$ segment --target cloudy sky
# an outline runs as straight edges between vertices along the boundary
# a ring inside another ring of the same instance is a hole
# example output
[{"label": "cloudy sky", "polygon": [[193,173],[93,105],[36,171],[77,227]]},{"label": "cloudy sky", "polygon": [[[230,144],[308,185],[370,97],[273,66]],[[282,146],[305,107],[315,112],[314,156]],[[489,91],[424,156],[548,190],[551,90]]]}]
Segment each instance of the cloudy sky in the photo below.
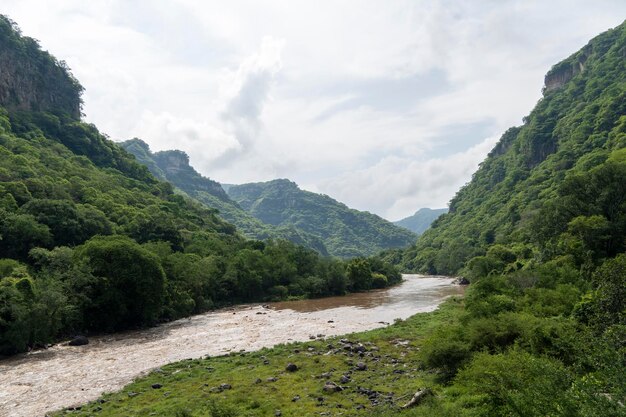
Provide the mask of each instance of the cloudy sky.
[{"label": "cloudy sky", "polygon": [[116,141],[139,136],[155,150],[180,149],[189,153],[192,165],[203,174],[221,182],[238,183],[290,178],[308,190],[325,193],[357,209],[368,210],[395,221],[423,207],[443,207],[468,179],[505,129],[520,122],[540,97],[544,74],[552,65],[582,47],[592,37],[626,19],[626,4],[623,0],[479,1],[348,1],[340,0],[312,1],[94,0],[2,0],[0,11],[15,20],[26,35],[39,39],[42,47],[67,62],[85,88],[85,117]]}]

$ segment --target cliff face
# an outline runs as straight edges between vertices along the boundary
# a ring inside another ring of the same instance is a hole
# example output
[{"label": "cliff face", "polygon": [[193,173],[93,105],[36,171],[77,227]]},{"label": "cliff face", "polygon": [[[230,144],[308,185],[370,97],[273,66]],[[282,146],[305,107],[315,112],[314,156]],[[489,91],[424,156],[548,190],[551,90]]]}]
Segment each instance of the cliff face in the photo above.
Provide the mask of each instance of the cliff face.
[{"label": "cliff face", "polygon": [[83,88],[80,84],[71,74],[65,63],[57,60],[47,52],[42,51],[36,40],[28,37],[23,37],[14,22],[5,16],[0,15],[0,106],[4,107],[9,110],[24,111],[42,111],[67,114],[76,119],[80,119],[82,102],[81,97]]},{"label": "cliff face", "polygon": [[169,150],[154,153],[152,156],[158,167],[165,173],[167,180],[172,182],[181,189],[191,195],[198,192],[206,192],[224,201],[229,201],[229,198],[219,183],[208,178],[202,176],[196,172],[194,168],[189,165],[189,157],[185,152],[177,150]]},{"label": "cliff face", "polygon": [[544,81],[544,94],[559,89],[567,83],[574,77],[585,70],[585,64],[592,51],[592,45],[590,44],[566,60],[553,67],[546,75]]}]

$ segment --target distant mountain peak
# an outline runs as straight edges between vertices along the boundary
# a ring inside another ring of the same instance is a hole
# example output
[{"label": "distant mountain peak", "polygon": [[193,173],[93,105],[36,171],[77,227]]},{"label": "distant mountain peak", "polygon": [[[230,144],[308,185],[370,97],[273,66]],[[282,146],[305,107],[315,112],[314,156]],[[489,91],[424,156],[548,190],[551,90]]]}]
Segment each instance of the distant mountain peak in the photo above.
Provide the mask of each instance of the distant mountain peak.
[{"label": "distant mountain peak", "polygon": [[420,235],[431,226],[432,223],[441,215],[448,212],[447,208],[434,209],[428,208],[420,208],[412,215],[393,223],[412,231],[417,234]]}]

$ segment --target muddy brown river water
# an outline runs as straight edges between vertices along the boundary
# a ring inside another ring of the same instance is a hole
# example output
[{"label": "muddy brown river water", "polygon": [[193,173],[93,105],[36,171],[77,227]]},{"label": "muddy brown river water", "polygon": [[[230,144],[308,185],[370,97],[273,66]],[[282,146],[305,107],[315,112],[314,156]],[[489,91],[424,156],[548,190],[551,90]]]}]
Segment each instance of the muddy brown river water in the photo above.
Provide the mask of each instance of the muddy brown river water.
[{"label": "muddy brown river water", "polygon": [[61,343],[46,350],[37,351],[0,361],[0,417],[25,417],[44,416],[46,412],[96,399],[103,393],[117,390],[151,369],[175,361],[207,355],[218,355],[243,349],[250,351],[287,342],[308,340],[310,335],[322,334],[329,336],[373,329],[391,323],[397,318],[406,318],[418,312],[432,311],[448,296],[462,294],[463,288],[453,283],[453,278],[412,275],[405,275],[403,283],[393,288],[324,299],[271,303],[264,306],[248,305],[206,313],[148,329],[90,338],[89,346],[71,347]]}]

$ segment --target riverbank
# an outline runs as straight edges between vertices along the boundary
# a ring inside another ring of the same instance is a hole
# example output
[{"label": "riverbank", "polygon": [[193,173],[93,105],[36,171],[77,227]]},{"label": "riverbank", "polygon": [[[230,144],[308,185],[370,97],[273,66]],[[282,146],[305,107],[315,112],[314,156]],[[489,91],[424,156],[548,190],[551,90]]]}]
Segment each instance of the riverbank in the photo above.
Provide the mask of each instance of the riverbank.
[{"label": "riverbank", "polygon": [[457,316],[463,307],[460,297],[452,297],[434,312],[418,314],[384,328],[321,340],[284,344],[250,353],[234,352],[226,356],[177,362],[157,369],[115,393],[105,395],[95,402],[84,405],[79,409],[60,412],[53,415],[98,416],[309,416],[318,415],[333,416],[372,415],[384,415],[398,412],[399,407],[407,403],[418,389],[425,387],[436,387],[435,375],[420,369],[419,352],[421,341],[435,328]]},{"label": "riverbank", "polygon": [[237,307],[204,314],[162,325],[154,328],[92,338],[89,345],[77,347],[57,345],[50,349],[17,356],[0,362],[0,415],[21,416],[42,416],[48,411],[92,401],[104,393],[120,390],[139,375],[157,367],[188,358],[223,355],[243,349],[250,351],[294,341],[305,341],[320,334],[331,336],[372,329],[383,326],[397,318],[406,318],[419,311],[433,311],[445,297],[461,293],[464,289],[452,284],[451,278],[407,276],[403,283],[393,288],[324,299],[269,304],[267,308],[258,305]]}]

